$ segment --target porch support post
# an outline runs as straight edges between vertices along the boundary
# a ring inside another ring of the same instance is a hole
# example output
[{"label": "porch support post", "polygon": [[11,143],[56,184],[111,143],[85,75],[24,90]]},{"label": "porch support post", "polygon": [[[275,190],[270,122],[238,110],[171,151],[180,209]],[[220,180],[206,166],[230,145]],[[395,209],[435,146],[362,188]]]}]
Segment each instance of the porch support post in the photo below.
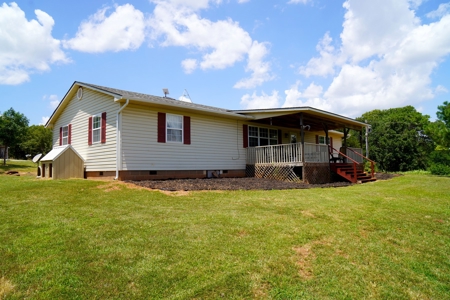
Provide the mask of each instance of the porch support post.
[{"label": "porch support post", "polygon": [[322,123],[325,133],[325,143],[327,146],[329,157],[330,159],[331,155],[331,151],[329,143],[328,128],[327,124],[323,123]]},{"label": "porch support post", "polygon": [[344,140],[343,147],[347,147],[347,142],[348,134],[350,129],[345,127],[345,125],[343,129],[344,133]]},{"label": "porch support post", "polygon": [[303,113],[300,113],[300,121],[301,137],[301,162],[304,162],[304,130],[303,117]]}]

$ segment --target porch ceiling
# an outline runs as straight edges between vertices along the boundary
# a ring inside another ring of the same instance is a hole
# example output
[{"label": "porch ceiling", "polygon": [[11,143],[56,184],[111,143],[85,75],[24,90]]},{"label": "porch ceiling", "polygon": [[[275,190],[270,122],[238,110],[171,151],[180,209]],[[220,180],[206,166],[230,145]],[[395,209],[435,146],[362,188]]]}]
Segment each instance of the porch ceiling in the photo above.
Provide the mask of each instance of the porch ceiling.
[{"label": "porch ceiling", "polygon": [[[310,126],[310,131],[323,131],[325,124],[329,130],[333,130],[346,128],[350,128],[359,131],[362,129],[362,125],[356,124],[352,122],[345,122],[341,119],[335,118],[328,116],[320,115],[309,113],[303,112],[303,124]],[[295,114],[287,114],[280,116],[273,116],[260,119],[253,121],[262,124],[271,125],[275,126],[293,128],[300,128],[300,112]]]}]

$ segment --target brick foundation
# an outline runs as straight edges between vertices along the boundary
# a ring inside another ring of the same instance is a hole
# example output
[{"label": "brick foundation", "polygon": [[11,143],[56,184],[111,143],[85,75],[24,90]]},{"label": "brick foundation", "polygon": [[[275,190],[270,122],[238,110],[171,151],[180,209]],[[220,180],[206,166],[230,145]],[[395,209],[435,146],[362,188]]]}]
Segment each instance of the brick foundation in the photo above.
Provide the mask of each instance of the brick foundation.
[{"label": "brick foundation", "polygon": [[[128,180],[134,180],[138,181],[143,180],[153,180],[176,179],[186,179],[207,178],[208,176],[207,171],[201,170],[185,170],[163,171],[159,170],[155,171],[149,170],[143,170],[139,171],[119,171],[119,180],[123,181]],[[101,176],[100,171],[89,171],[85,173],[87,179],[98,179],[113,180],[115,177],[115,171],[103,171]],[[245,177],[245,170],[222,170],[222,174],[219,175],[219,177],[230,177],[234,178],[239,177]]]}]

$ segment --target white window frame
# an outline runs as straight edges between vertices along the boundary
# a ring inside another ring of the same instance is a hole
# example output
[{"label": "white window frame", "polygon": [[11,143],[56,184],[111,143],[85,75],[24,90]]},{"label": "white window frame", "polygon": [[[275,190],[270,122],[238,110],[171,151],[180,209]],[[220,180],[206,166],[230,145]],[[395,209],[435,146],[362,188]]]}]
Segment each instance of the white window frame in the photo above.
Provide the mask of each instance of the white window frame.
[{"label": "white window frame", "polygon": [[[273,128],[262,127],[249,125],[248,128],[248,143],[249,147],[256,147],[261,146],[261,138],[266,140],[267,138],[268,142],[267,146],[272,145],[277,145],[278,143],[279,136],[278,135],[278,130]],[[251,146],[250,138],[257,138],[258,144],[257,146]],[[258,136],[250,134],[250,127],[257,128]],[[261,137],[261,129],[267,129],[268,136],[266,137]],[[271,131],[273,131],[277,134],[275,134],[275,138],[271,138]],[[275,143],[270,143],[273,142]]]},{"label": "white window frame", "polygon": [[[97,114],[92,116],[92,144],[102,143],[101,142],[102,138],[101,134],[102,134],[101,126],[102,128],[102,119],[101,114]],[[98,128],[95,128],[95,123],[96,118],[99,118],[99,124]],[[98,130],[98,141],[95,140],[95,134]]]},{"label": "white window frame", "polygon": [[[184,119],[183,115],[170,114],[166,114],[166,128],[165,132],[166,136],[166,142],[171,143],[178,143],[183,144],[184,142]],[[181,119],[180,125],[181,123],[181,128],[169,128],[169,121],[170,117],[176,117]],[[181,133],[181,139],[179,140],[173,140],[169,139],[169,130],[178,131],[182,132]]]},{"label": "white window frame", "polygon": [[[69,139],[69,125],[67,125],[62,127],[61,140],[61,145],[68,145]],[[66,132],[66,136],[65,134]]]}]

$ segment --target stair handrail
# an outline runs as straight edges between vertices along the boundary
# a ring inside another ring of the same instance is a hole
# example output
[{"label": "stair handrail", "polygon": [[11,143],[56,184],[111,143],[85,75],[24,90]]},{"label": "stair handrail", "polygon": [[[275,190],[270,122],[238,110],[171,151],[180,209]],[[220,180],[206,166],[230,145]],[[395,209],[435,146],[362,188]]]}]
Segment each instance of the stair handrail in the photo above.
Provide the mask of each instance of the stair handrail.
[{"label": "stair handrail", "polygon": [[351,151],[356,154],[362,157],[364,161],[364,159],[365,159],[371,163],[371,177],[374,178],[374,168],[375,162],[367,157],[359,153],[348,147],[346,147],[346,149]]},{"label": "stair handrail", "polygon": [[343,156],[344,157],[345,157],[353,162],[353,167],[354,179],[354,183],[356,183],[357,179],[357,164],[359,164],[358,162],[345,154],[331,146],[330,144],[329,147],[330,152],[331,154],[331,149],[338,152],[338,154]]}]

